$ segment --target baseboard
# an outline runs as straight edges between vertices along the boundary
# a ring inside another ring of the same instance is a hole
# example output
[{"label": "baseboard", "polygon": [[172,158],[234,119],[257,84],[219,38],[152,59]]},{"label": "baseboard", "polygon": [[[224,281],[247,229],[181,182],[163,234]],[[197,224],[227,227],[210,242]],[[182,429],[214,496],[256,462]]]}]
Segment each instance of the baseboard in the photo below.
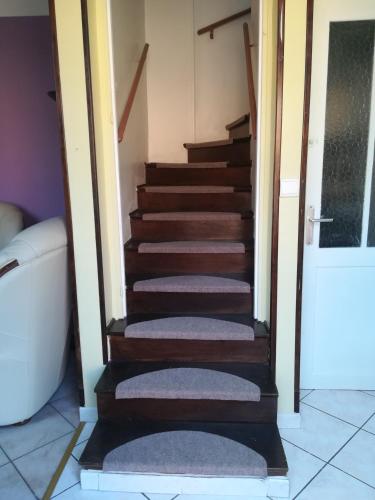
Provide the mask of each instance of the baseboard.
[{"label": "baseboard", "polygon": [[282,429],[287,429],[300,428],[301,424],[301,417],[300,413],[278,413],[277,416],[277,423],[279,428]]},{"label": "baseboard", "polygon": [[107,491],[115,491],[127,493],[144,493],[180,495],[199,495],[217,498],[224,497],[233,499],[260,500],[268,497],[289,498],[289,480],[286,476],[280,477],[269,477],[262,479],[247,477],[204,477],[198,476],[142,474],[138,473],[107,473],[99,471],[82,469],[81,474],[81,489],[86,490]]},{"label": "baseboard", "polygon": [[95,407],[82,407],[82,405],[79,409],[80,419],[81,422],[93,422],[95,423],[98,419],[98,415],[97,408]]}]

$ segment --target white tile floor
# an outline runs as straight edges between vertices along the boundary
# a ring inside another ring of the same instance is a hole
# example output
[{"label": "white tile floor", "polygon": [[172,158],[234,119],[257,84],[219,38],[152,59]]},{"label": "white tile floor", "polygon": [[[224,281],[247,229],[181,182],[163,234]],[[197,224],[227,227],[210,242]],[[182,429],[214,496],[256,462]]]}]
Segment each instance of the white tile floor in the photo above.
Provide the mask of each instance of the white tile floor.
[{"label": "white tile floor", "polygon": [[[375,500],[375,391],[339,391],[303,390],[301,394],[301,405],[302,425],[300,429],[284,429],[281,433],[290,469],[291,498],[301,500]],[[21,500],[41,498],[79,422],[78,405],[74,389],[74,371],[72,363],[68,368],[64,382],[48,404],[27,424],[21,427],[0,427],[0,499]],[[182,495],[154,495],[92,492],[80,490],[78,459],[93,428],[93,424],[86,424],[54,492],[53,498],[60,500],[148,500],[215,500],[214,498]],[[219,500],[234,500],[222,496]]]}]

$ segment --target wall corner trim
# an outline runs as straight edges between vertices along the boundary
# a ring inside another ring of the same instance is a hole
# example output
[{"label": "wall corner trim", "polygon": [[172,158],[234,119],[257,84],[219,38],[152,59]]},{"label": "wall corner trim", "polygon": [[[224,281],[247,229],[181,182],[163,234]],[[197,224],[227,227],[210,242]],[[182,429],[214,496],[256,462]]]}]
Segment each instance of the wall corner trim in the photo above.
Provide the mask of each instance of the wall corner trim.
[{"label": "wall corner trim", "polygon": [[281,413],[279,412],[277,416],[277,424],[280,430],[281,429],[296,429],[301,427],[301,417],[300,413]]}]

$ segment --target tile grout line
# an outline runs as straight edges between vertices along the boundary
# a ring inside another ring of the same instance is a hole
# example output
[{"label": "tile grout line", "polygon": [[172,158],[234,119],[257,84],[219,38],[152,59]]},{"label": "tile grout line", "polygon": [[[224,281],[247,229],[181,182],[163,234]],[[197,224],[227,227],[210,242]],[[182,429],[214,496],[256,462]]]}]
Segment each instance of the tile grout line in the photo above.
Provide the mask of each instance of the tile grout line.
[{"label": "tile grout line", "polygon": [[31,450],[13,459],[12,460],[12,461],[16,461],[34,452],[35,451],[39,450],[45,446],[49,445],[54,443],[63,437],[65,437],[69,435],[70,434],[74,433],[75,429],[72,430],[50,441]]},{"label": "tile grout line", "polygon": [[286,441],[289,445],[290,444],[310,455],[313,457],[318,459],[326,464],[328,463],[327,461],[318,456],[307,450],[283,437],[281,437],[282,441]]},{"label": "tile grout line", "polygon": [[342,470],[338,467],[334,466],[331,462],[344,447],[361,431],[363,426],[375,415],[375,411],[362,425],[345,443],[325,464],[301,490],[294,498],[293,500],[297,498],[300,494],[301,492],[305,490],[308,485],[321,473],[324,468],[328,465],[335,468],[339,470],[348,476],[366,485],[371,487],[373,489],[375,489],[375,488],[354,476]]},{"label": "tile grout line", "polygon": [[307,482],[304,486],[293,498],[293,500],[297,499],[297,498],[311,483],[323,470],[323,469],[329,464],[325,462],[324,464],[318,472]]},{"label": "tile grout line", "polygon": [[[360,429],[360,427],[345,420],[332,414],[320,409],[313,406],[312,405],[305,402],[301,403],[303,404],[318,411],[322,413],[338,420],[342,422],[355,428],[356,429]],[[364,423],[367,423],[367,419],[366,422]]]},{"label": "tile grout line", "polygon": [[308,396],[313,392],[314,392],[314,389],[309,390],[310,392],[301,398],[300,401],[301,402]]},{"label": "tile grout line", "polygon": [[373,486],[360,479],[348,472],[335,465],[331,463],[327,464],[328,465],[329,465],[349,476],[358,481],[373,489],[375,489],[375,486]]},{"label": "tile grout line", "polygon": [[[64,416],[58,409],[53,406],[53,403],[48,402],[47,404],[53,409],[63,418],[71,425],[72,425],[74,429],[78,428]],[[63,399],[65,398],[60,398]]]},{"label": "tile grout line", "polygon": [[67,488],[63,490],[57,494],[53,496],[51,496],[51,500],[53,498],[57,498],[64,493],[71,489],[81,483],[80,482],[80,481],[77,482]]},{"label": "tile grout line", "polygon": [[23,476],[19,470],[16,465],[10,457],[3,448],[1,445],[0,448],[4,454],[8,459],[9,460],[8,464],[4,464],[4,465],[8,465],[10,463],[14,468],[20,477],[22,481],[26,484],[27,488],[31,491],[32,495],[37,499],[38,499],[37,495]]},{"label": "tile grout line", "polygon": [[338,455],[349,442],[361,431],[363,426],[375,415],[375,411],[362,425],[362,426],[358,428],[358,429],[348,440],[345,444],[341,446],[341,448],[329,459],[328,463],[330,464],[333,459]]}]

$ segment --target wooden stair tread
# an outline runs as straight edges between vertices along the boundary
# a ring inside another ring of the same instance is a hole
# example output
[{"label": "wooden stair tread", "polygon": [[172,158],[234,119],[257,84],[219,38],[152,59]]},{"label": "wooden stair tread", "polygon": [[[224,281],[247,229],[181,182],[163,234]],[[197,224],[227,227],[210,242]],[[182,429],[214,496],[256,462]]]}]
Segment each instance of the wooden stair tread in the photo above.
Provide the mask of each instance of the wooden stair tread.
[{"label": "wooden stair tread", "polygon": [[244,254],[253,250],[253,241],[245,241],[213,240],[185,240],[153,242],[140,242],[131,238],[125,243],[124,248],[127,251],[142,254],[150,253],[151,254],[169,253],[176,254],[194,253],[201,254],[227,254],[236,253]]},{"label": "wooden stair tread", "polygon": [[[114,471],[119,472],[176,473],[197,474],[203,471],[205,475],[209,474],[225,476],[251,475],[248,468],[253,463],[248,454],[245,462],[239,458],[243,456],[227,452],[228,448],[224,445],[220,454],[211,439],[207,440],[203,433],[207,433],[211,436],[218,436],[242,445],[264,458],[266,465],[261,475],[281,476],[287,474],[287,465],[278,430],[276,424],[219,423],[178,421],[174,422],[155,422],[149,421],[144,423],[138,422],[128,422],[127,424],[98,422],[80,458],[80,465],[88,469]],[[163,433],[175,433],[176,438],[182,432],[188,432],[187,438],[182,446],[177,444],[178,441],[166,439],[170,444],[170,450],[175,457],[177,453],[179,467],[175,469],[170,467],[170,461],[166,453],[159,453],[168,443],[163,440]],[[116,457],[107,457],[111,452],[123,445],[125,446]],[[205,448],[214,452],[207,456],[200,450]],[[187,443],[193,444],[191,452],[187,453]],[[126,445],[131,442],[136,444],[132,447],[127,449]],[[126,456],[134,459],[129,465]],[[139,443],[141,452],[136,448]],[[146,457],[152,457],[149,462]],[[200,449],[199,444],[205,445]],[[158,436],[156,440],[151,436]],[[224,468],[219,469],[221,463]],[[156,441],[160,446],[155,446]]]},{"label": "wooden stair tread", "polygon": [[238,323],[210,318],[178,316],[176,317],[164,318],[136,323],[129,325],[125,328],[125,337],[130,338],[143,338],[187,340],[230,340],[234,341],[239,340],[245,340],[250,341],[254,340],[254,331],[252,327]]},{"label": "wooden stair tread", "polygon": [[[179,369],[190,369],[209,370],[218,373],[230,374],[246,381],[254,383],[259,388],[261,396],[274,397],[278,395],[277,389],[273,379],[272,373],[268,366],[260,364],[234,363],[223,363],[165,362],[138,362],[116,363],[108,363],[95,388],[95,393],[109,393],[114,395],[119,384],[122,382],[144,374],[150,374],[158,372],[162,370]],[[229,399],[235,400],[235,391]],[[216,399],[207,394],[208,397],[203,399]],[[213,395],[215,391],[215,386],[211,390]],[[203,376],[200,384],[204,384]]]},{"label": "wooden stair tread", "polygon": [[230,123],[225,126],[226,130],[230,130],[234,128],[238,127],[244,124],[249,122],[250,118],[250,114],[248,113],[243,115],[239,118]]},{"label": "wooden stair tread", "polygon": [[246,294],[251,292],[251,288],[249,283],[243,281],[220,277],[203,275],[183,275],[179,276],[170,276],[139,281],[134,283],[133,288],[133,292],[149,292],[172,293],[221,293],[238,294],[236,293]]},{"label": "wooden stair tread", "polygon": [[232,165],[227,162],[208,162],[186,163],[162,163],[156,162],[158,163],[146,163],[146,168],[179,169],[199,169],[226,168]]},{"label": "wooden stair tread", "polygon": [[171,242],[150,243],[144,242],[139,244],[137,249],[138,253],[196,253],[200,254],[235,253],[245,254],[246,250],[245,244],[241,242],[229,242],[221,241],[223,242],[209,241],[173,241]]},{"label": "wooden stair tread", "polygon": [[[134,324],[144,322],[151,320],[170,318],[172,315],[162,314],[132,314],[124,318],[111,321],[107,327],[106,333],[109,335],[124,337],[126,326]],[[244,314],[210,315],[201,314],[194,316],[199,317],[215,319],[233,322],[252,327],[254,331],[255,338],[269,338],[269,331],[265,323],[260,322],[249,317],[248,315]],[[173,315],[173,317],[182,317],[186,316],[182,314],[180,315]]]},{"label": "wooden stair tread", "polygon": [[189,150],[189,149],[212,148],[224,146],[229,146],[238,143],[243,142],[250,141],[251,136],[249,134],[248,136],[240,138],[231,138],[213,141],[210,141],[198,143],[184,143],[184,147]]},{"label": "wooden stair tread", "polygon": [[173,221],[179,221],[183,220],[192,221],[207,221],[211,220],[216,221],[250,219],[254,216],[251,211],[241,212],[222,212],[218,211],[212,212],[202,211],[198,212],[192,211],[164,212],[147,212],[137,209],[129,214],[132,219],[152,220],[156,221],[159,220],[164,221],[168,220]]},{"label": "wooden stair tread", "polygon": [[162,194],[170,193],[173,194],[223,194],[241,192],[251,192],[251,186],[240,186],[240,187],[225,185],[227,186],[203,185],[197,185],[193,186],[189,185],[158,185],[154,184],[150,185],[144,184],[137,186],[137,191],[140,192]]}]

